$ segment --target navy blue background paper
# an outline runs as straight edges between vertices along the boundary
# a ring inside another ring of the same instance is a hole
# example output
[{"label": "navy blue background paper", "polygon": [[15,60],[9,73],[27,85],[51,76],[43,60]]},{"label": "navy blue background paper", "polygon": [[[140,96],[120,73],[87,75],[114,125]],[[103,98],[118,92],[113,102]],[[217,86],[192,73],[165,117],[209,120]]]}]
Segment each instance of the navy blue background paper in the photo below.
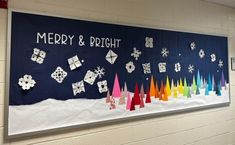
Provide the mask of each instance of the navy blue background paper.
[{"label": "navy blue background paper", "polygon": [[[82,98],[91,99],[97,99],[105,97],[106,93],[100,94],[96,83],[103,80],[107,80],[111,93],[113,87],[114,77],[117,72],[121,87],[127,82],[128,90],[133,92],[136,83],[141,84],[143,83],[146,91],[149,86],[151,75],[159,80],[165,81],[167,75],[171,79],[178,80],[185,77],[190,85],[192,78],[197,75],[197,70],[199,70],[201,75],[207,79],[208,74],[214,75],[216,83],[220,80],[222,70],[228,83],[228,55],[227,38],[225,37],[197,34],[163,30],[126,26],[93,22],[54,17],[14,12],[12,14],[11,39],[10,89],[9,90],[10,94],[9,101],[9,105],[18,105],[33,104],[51,98],[62,100]],[[105,76],[101,79],[97,78],[93,86],[84,82],[86,92],[74,96],[71,84],[83,80],[87,70],[93,71],[98,66],[105,68]],[[54,33],[70,35],[74,35],[73,44],[69,45],[37,43],[37,32],[44,33]],[[109,38],[116,38],[121,39],[119,48],[105,48],[90,47],[90,36]],[[23,91],[18,84],[18,80],[26,74],[31,75],[36,82],[36,86],[27,91]],[[38,64],[30,59],[34,48],[38,48],[46,52],[47,54],[43,64]],[[57,66],[62,67],[68,74],[61,84],[55,81],[51,76]],[[70,70],[67,59],[75,55],[78,56],[80,60],[84,60],[81,67],[73,71]],[[104,58],[110,49],[118,55],[118,57],[114,64],[111,64]],[[142,64],[151,62],[151,74],[143,73]],[[167,71],[164,73],[159,73],[158,64],[161,62],[167,62]],[[145,48],[145,37],[153,37],[153,48]],[[125,67],[130,60],[135,64],[135,71],[128,73]],[[142,53],[137,61],[131,55],[134,47]],[[168,57],[162,57],[162,48],[166,48],[170,51]],[[85,46],[79,46],[79,37],[81,34],[84,38]],[[178,61],[181,65],[181,72],[175,72],[175,65]],[[202,48],[205,52],[205,57],[201,59],[199,56],[199,52]],[[190,64],[194,65],[194,70],[192,74],[187,71]],[[196,42],[196,50],[191,50],[190,45],[191,42]],[[216,61],[212,63],[210,55],[214,53],[216,56]],[[223,61],[223,67],[218,66],[219,59]]]}]

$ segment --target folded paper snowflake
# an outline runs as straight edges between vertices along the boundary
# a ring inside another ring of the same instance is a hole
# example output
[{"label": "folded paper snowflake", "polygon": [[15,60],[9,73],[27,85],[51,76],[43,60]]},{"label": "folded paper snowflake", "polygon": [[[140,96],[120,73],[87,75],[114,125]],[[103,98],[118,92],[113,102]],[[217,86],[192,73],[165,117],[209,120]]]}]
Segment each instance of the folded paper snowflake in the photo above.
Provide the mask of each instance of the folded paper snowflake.
[{"label": "folded paper snowflake", "polygon": [[166,48],[162,48],[161,55],[162,53],[162,57],[168,57],[169,53],[169,50]]},{"label": "folded paper snowflake", "polygon": [[82,66],[82,65],[77,55],[74,56],[68,59],[68,63],[70,67],[71,70],[73,70]]},{"label": "folded paper snowflake", "polygon": [[175,72],[180,72],[181,70],[181,64],[179,62],[175,64]]},{"label": "folded paper snowflake", "polygon": [[108,81],[105,80],[97,82],[97,85],[100,93],[103,93],[108,91],[107,82]]},{"label": "folded paper snowflake", "polygon": [[37,48],[34,48],[33,53],[31,57],[31,60],[36,62],[40,64],[42,64],[46,56],[46,52],[41,50]]},{"label": "folded paper snowflake", "polygon": [[111,50],[109,50],[109,51],[106,55],[105,59],[111,64],[114,64],[118,56],[118,55]]},{"label": "folded paper snowflake", "polygon": [[221,69],[223,66],[223,62],[220,58],[219,61],[218,65]]},{"label": "folded paper snowflake", "polygon": [[215,62],[216,60],[216,55],[214,53],[210,55],[211,59],[211,62]]},{"label": "folded paper snowflake", "polygon": [[199,53],[199,57],[202,59],[203,57],[204,59],[205,53],[203,49],[200,49]]},{"label": "folded paper snowflake", "polygon": [[58,83],[62,83],[66,76],[67,76],[67,72],[64,71],[61,67],[57,67],[55,71],[51,74],[51,77],[55,79]]},{"label": "folded paper snowflake", "polygon": [[32,76],[30,75],[25,74],[22,78],[19,79],[18,83],[19,87],[20,85],[22,89],[25,90],[30,90],[28,89],[33,88],[36,83],[32,78]]},{"label": "folded paper snowflake", "polygon": [[134,60],[138,60],[139,56],[140,58],[141,52],[142,51],[137,50],[134,46],[133,51],[133,53],[131,53],[131,57],[132,56],[136,59]]},{"label": "folded paper snowflake", "polygon": [[188,67],[188,72],[192,74],[194,71],[194,65],[190,64]]},{"label": "folded paper snowflake", "polygon": [[153,38],[151,37],[145,37],[145,47],[148,48],[153,48]]},{"label": "folded paper snowflake", "polygon": [[135,66],[133,62],[131,61],[126,64],[126,69],[128,73],[132,73],[135,69]]},{"label": "folded paper snowflake", "polygon": [[164,62],[160,62],[162,63],[158,63],[159,72],[161,73],[166,72],[166,63]]},{"label": "folded paper snowflake", "polygon": [[195,42],[191,42],[190,45],[191,50],[195,50],[196,48],[196,43]]},{"label": "folded paper snowflake", "polygon": [[97,74],[89,70],[88,70],[84,78],[84,81],[91,85],[93,85],[97,77]]},{"label": "folded paper snowflake", "polygon": [[75,83],[72,83],[72,87],[74,96],[83,92],[85,92],[85,89],[83,80],[80,81]]},{"label": "folded paper snowflake", "polygon": [[148,74],[151,73],[151,68],[150,63],[144,63],[146,64],[142,64],[143,69],[144,73],[144,74]]},{"label": "folded paper snowflake", "polygon": [[100,79],[105,75],[105,69],[102,67],[98,66],[94,71],[97,76],[99,76],[99,80]]}]

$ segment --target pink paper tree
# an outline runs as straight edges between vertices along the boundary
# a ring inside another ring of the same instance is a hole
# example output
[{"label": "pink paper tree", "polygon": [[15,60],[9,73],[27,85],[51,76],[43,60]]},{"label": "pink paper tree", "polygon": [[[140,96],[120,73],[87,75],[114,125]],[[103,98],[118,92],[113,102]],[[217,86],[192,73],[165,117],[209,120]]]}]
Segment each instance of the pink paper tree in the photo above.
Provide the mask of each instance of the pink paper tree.
[{"label": "pink paper tree", "polygon": [[112,96],[112,97],[117,98],[119,98],[121,95],[120,87],[119,82],[118,76],[116,73],[113,87]]},{"label": "pink paper tree", "polygon": [[126,109],[129,110],[130,110],[131,106],[131,97],[129,92],[127,92],[127,98]]},{"label": "pink paper tree", "polygon": [[106,103],[110,103],[111,101],[110,97],[110,93],[109,90],[108,90],[106,98]]}]

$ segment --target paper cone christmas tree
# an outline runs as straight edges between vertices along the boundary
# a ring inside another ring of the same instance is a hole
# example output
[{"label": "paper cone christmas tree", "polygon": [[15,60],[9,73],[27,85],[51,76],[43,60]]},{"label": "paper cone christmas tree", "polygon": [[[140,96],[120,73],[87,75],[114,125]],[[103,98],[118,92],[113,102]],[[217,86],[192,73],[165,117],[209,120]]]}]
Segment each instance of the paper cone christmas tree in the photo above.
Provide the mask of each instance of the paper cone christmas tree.
[{"label": "paper cone christmas tree", "polygon": [[146,96],[145,104],[146,103],[151,103],[150,91],[148,89]]},{"label": "paper cone christmas tree", "polygon": [[112,96],[112,97],[117,98],[119,98],[121,95],[120,87],[119,82],[118,76],[116,73],[113,87]]},{"label": "paper cone christmas tree", "polygon": [[150,90],[150,95],[151,97],[155,96],[156,92],[155,93],[155,88],[153,76],[151,76]]}]

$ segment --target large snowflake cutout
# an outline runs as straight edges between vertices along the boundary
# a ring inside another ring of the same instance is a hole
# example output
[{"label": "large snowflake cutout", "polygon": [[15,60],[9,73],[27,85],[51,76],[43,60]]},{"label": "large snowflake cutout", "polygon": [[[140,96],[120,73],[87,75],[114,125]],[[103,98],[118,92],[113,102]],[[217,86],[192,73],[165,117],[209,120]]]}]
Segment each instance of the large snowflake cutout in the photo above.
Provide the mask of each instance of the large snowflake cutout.
[{"label": "large snowflake cutout", "polygon": [[126,69],[128,73],[132,73],[135,69],[135,66],[133,62],[131,61],[126,64]]},{"label": "large snowflake cutout", "polygon": [[162,63],[158,63],[159,72],[161,73],[166,72],[166,63],[164,62],[160,62]]},{"label": "large snowflake cutout", "polygon": [[181,64],[179,62],[175,64],[175,72],[180,72],[181,70]]},{"label": "large snowflake cutout", "polygon": [[151,73],[151,68],[150,63],[144,63],[146,64],[142,64],[143,69],[144,73],[144,74],[148,74]]},{"label": "large snowflake cutout", "polygon": [[97,82],[98,89],[100,93],[103,93],[108,91],[107,82],[108,81],[105,80]]},{"label": "large snowflake cutout", "polygon": [[221,69],[223,66],[224,65],[222,60],[220,58],[218,65]]},{"label": "large snowflake cutout", "polygon": [[190,64],[188,67],[188,72],[192,74],[194,71],[194,65]]},{"label": "large snowflake cutout", "polygon": [[77,55],[74,56],[68,59],[68,63],[69,65],[71,70],[73,70],[80,67],[81,65],[82,67],[82,65]]},{"label": "large snowflake cutout", "polygon": [[118,57],[118,55],[111,50],[110,49],[106,55],[105,59],[111,64],[114,64],[116,60]]},{"label": "large snowflake cutout", "polygon": [[204,58],[205,54],[204,50],[202,48],[199,52],[199,56],[201,59]]},{"label": "large snowflake cutout", "polygon": [[145,47],[148,48],[153,48],[153,38],[151,37],[145,37]]},{"label": "large snowflake cutout", "polygon": [[93,85],[95,81],[96,77],[97,79],[97,74],[89,70],[88,70],[84,78],[84,81],[91,85]]},{"label": "large snowflake cutout", "polygon": [[46,56],[46,52],[37,48],[34,48],[32,56],[31,55],[31,60],[37,62],[38,64],[42,64]]},{"label": "large snowflake cutout", "polygon": [[20,85],[23,90],[28,90],[33,87],[34,87],[34,86],[36,83],[33,79],[31,75],[26,75],[28,74],[24,75],[23,77],[19,79],[18,83],[19,87]]},{"label": "large snowflake cutout", "polygon": [[80,81],[75,83],[72,83],[72,87],[74,96],[83,92],[85,92],[85,89],[83,80]]},{"label": "large snowflake cutout", "polygon": [[101,79],[105,74],[105,70],[102,66],[102,69],[99,65],[94,71],[97,76]]},{"label": "large snowflake cutout", "polygon": [[67,76],[67,72],[64,71],[61,67],[57,67],[55,71],[51,74],[51,77],[55,79],[58,83],[62,83],[66,76]]},{"label": "large snowflake cutout", "polygon": [[169,50],[166,48],[162,48],[162,49],[161,53],[162,57],[168,57],[169,53]]},{"label": "large snowflake cutout", "polygon": [[131,57],[132,56],[136,59],[134,60],[138,60],[139,56],[141,55],[141,51],[137,50],[135,46],[133,49],[133,53],[131,53]]},{"label": "large snowflake cutout", "polygon": [[191,42],[190,45],[191,50],[195,50],[196,48],[196,43],[195,42]]}]

